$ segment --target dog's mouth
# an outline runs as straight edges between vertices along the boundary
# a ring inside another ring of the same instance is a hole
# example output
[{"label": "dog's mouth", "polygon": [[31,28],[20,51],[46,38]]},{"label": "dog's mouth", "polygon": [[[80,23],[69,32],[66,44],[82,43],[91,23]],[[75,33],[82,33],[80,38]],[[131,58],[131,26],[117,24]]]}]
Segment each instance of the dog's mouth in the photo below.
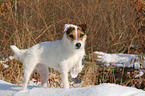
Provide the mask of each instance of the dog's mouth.
[{"label": "dog's mouth", "polygon": [[80,49],[81,47],[81,43],[76,43],[75,47],[76,49]]}]

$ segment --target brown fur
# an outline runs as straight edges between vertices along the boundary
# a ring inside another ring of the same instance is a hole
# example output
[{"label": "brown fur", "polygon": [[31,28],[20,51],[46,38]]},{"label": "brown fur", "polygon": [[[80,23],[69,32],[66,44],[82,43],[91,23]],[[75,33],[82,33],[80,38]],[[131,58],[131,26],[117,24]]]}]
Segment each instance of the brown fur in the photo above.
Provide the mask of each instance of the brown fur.
[{"label": "brown fur", "polygon": [[[71,32],[68,34],[67,33],[67,38],[71,40],[72,41],[76,39],[76,36],[77,34],[77,40],[81,40],[82,41],[85,37],[85,34],[79,26],[77,29],[77,33],[76,35],[76,31],[75,33],[76,30],[71,30],[73,31]],[[83,35],[84,33],[84,36],[80,37],[82,33]],[[72,36],[70,36],[71,34]],[[73,36],[73,38],[71,37]]]}]

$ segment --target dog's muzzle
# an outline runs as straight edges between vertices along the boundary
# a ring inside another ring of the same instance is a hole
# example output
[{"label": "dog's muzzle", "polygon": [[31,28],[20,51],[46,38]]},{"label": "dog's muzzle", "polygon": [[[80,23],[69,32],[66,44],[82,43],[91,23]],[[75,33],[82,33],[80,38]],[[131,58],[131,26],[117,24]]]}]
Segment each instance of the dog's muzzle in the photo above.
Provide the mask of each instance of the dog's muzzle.
[{"label": "dog's muzzle", "polygon": [[79,49],[81,47],[81,43],[76,43],[76,49]]}]

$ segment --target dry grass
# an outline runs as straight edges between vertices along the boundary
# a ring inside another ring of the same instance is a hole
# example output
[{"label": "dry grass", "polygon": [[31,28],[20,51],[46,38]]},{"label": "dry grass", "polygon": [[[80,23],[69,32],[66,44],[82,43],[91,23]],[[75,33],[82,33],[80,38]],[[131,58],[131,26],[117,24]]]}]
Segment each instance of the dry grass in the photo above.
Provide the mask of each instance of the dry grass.
[{"label": "dry grass", "polygon": [[4,65],[0,63],[0,75],[1,79],[12,83],[14,84],[18,84],[18,85],[22,83],[23,77],[23,64],[15,59],[11,60],[9,60],[4,64],[6,64],[10,67],[6,68],[5,67]]},{"label": "dry grass", "polygon": [[[9,46],[13,44],[18,46],[20,48],[28,48],[32,46],[37,43],[45,41],[52,41],[57,40],[62,38],[63,32],[63,27],[65,23],[69,23],[78,24],[84,23],[88,25],[87,33],[88,37],[86,44],[86,48],[87,56],[91,56],[91,53],[96,50],[108,52],[115,52],[130,53],[145,54],[145,37],[144,33],[145,29],[144,24],[145,3],[141,0],[81,0],[83,1],[77,0],[70,1],[68,0],[0,0],[0,55],[1,53],[0,60],[1,60],[13,54]],[[86,63],[85,62],[85,66],[82,72],[79,76],[83,81],[81,86],[94,85],[105,82],[111,82],[120,84],[131,85],[135,80],[131,78],[127,81],[123,79],[126,71],[124,70],[131,70],[123,68],[118,69],[114,66],[98,68],[98,62],[93,62],[95,61],[91,59],[87,59],[90,61]],[[13,60],[6,63],[11,67],[7,69],[0,63],[0,77],[5,80],[7,80],[15,84],[20,84],[23,76],[22,71],[22,63],[15,60]],[[51,82],[49,86],[61,86],[58,81],[59,73],[54,71],[50,68],[50,73],[56,74],[57,77],[50,76],[49,82]],[[39,74],[34,73],[32,77],[40,81]],[[135,46],[131,49],[131,45]],[[116,70],[120,70],[119,72]]]},{"label": "dry grass", "polygon": [[[85,60],[85,65],[82,71],[79,75],[79,79],[80,77],[83,82],[81,82],[81,87],[92,85],[97,85],[101,83],[114,83],[126,86],[135,86],[137,88],[141,89],[145,89],[145,74],[141,75],[143,76],[137,77],[136,77],[140,72],[140,71],[145,69],[144,64],[140,65],[143,66],[139,69],[135,69],[134,67],[123,67],[109,66],[105,66],[103,62],[99,62],[95,60],[98,58],[98,54],[92,53],[94,54],[90,54]],[[143,62],[144,60],[144,58],[140,59],[139,60],[138,58],[139,62]],[[132,64],[132,61],[130,61],[130,64]],[[136,59],[133,61],[136,62],[135,60],[138,60]]]},{"label": "dry grass", "polygon": [[[52,1],[42,0],[0,0],[0,20],[1,18],[0,27],[0,48],[1,52],[0,53],[8,57],[9,53],[9,45],[14,44],[21,48],[28,48],[33,45],[40,42],[47,41],[53,41],[62,38],[63,32],[63,27],[65,23],[69,23],[78,24],[84,23],[88,25],[87,33],[88,37],[86,47],[87,53],[93,52],[95,50],[110,52],[124,52],[131,53],[129,49],[132,44],[137,52],[132,53],[138,53],[139,49],[144,49],[143,42],[145,37],[140,35],[144,32],[137,33],[136,27],[134,27],[136,22],[136,18],[140,16],[137,15],[139,8],[137,7],[133,7],[137,5],[133,3],[132,4],[131,0],[106,0],[91,0],[85,0],[81,1],[75,0],[76,1],[56,0],[50,0]],[[142,18],[142,15],[139,17]],[[144,24],[143,20],[142,21]]]}]

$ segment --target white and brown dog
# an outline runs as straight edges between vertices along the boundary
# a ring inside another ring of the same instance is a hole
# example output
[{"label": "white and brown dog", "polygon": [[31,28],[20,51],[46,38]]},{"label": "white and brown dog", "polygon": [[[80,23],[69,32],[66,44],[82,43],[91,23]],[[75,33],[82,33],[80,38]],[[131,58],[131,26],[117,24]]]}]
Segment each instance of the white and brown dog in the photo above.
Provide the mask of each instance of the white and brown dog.
[{"label": "white and brown dog", "polygon": [[82,60],[85,54],[85,41],[87,37],[85,33],[86,27],[86,25],[84,24],[77,26],[78,25],[69,24],[65,24],[64,29],[64,34],[62,40],[58,40],[53,42],[45,42],[35,45],[28,49],[21,49],[23,50],[18,49],[15,45],[12,45],[10,46],[14,53],[16,58],[17,58],[23,61],[24,65],[24,76],[23,87],[22,91],[26,91],[27,86],[30,76],[35,68],[36,69],[37,69],[40,74],[40,75],[42,82],[41,81],[42,86],[47,87],[48,73],[48,67],[50,67],[61,72],[61,77],[63,85],[64,88],[69,89],[68,73],[70,72],[71,77],[73,78],[77,77],[78,73],[81,72],[82,68]]}]

